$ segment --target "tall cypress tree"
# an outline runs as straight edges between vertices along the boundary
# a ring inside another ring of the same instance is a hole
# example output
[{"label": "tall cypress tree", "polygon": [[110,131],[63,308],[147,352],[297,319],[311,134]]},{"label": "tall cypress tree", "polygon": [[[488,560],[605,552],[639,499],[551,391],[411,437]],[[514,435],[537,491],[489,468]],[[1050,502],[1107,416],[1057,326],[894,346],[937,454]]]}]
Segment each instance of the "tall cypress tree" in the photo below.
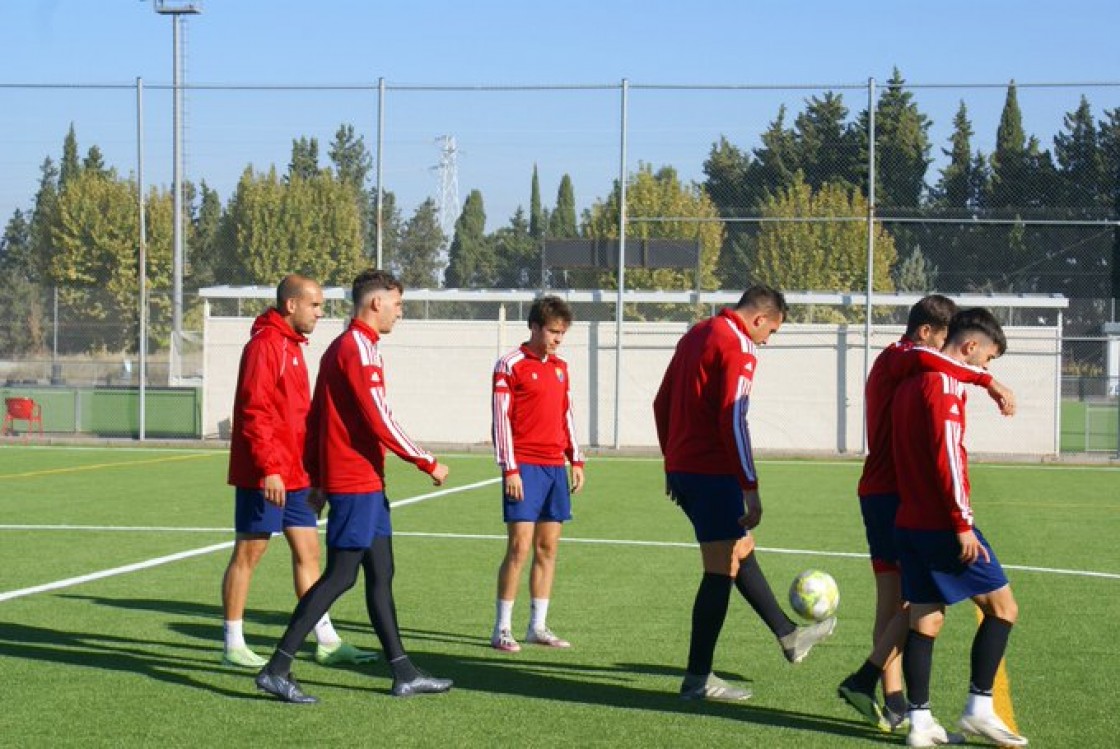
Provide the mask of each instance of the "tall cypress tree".
[{"label": "tall cypress tree", "polygon": [[531,185],[530,210],[529,223],[529,234],[535,241],[539,241],[543,236],[545,228],[545,222],[541,199],[540,186],[537,165],[534,163]]},{"label": "tall cypress tree", "polygon": [[482,194],[478,189],[470,191],[462,212],[455,225],[455,233],[449,252],[449,262],[446,273],[446,285],[450,288],[486,287],[492,283],[495,267],[492,249],[485,235],[485,213]]},{"label": "tall cypress tree", "polygon": [[1064,117],[1064,131],[1055,136],[1054,142],[1061,186],[1057,199],[1065,206],[1080,209],[1099,207],[1107,208],[1110,204],[1106,189],[1104,154],[1101,150],[1096,127],[1088,100],[1082,95],[1078,108]]},{"label": "tall cypress tree", "polygon": [[997,132],[996,147],[990,159],[992,174],[988,203],[989,207],[999,209],[1025,205],[1027,201],[1024,191],[1025,187],[1027,152],[1026,147],[1027,141],[1022,122],[1022,114],[1018,103],[1016,87],[1013,80],[1009,85]]},{"label": "tall cypress tree", "polygon": [[548,234],[550,238],[574,238],[579,236],[577,221],[574,191],[571,178],[568,174],[564,174],[559,185],[555,210],[551,214],[549,218],[549,227]]},{"label": "tall cypress tree", "polygon": [[63,150],[58,177],[58,188],[61,189],[81,172],[78,144],[74,126],[72,122],[63,143]]},{"label": "tall cypress tree", "polygon": [[962,100],[953,121],[953,132],[950,138],[950,148],[941,150],[949,158],[949,162],[941,171],[941,176],[936,191],[938,205],[950,209],[968,209],[976,207],[976,197],[973,193],[973,172],[974,164],[971,148],[972,126],[969,120],[965,103]]}]

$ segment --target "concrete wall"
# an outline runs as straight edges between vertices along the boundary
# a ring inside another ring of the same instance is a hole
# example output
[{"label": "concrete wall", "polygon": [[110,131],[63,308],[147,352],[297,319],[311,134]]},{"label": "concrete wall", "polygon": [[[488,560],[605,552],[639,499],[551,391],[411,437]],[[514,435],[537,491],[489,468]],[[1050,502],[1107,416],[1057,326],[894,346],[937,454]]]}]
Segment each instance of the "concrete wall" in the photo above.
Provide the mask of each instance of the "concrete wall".
[{"label": "concrete wall", "polygon": [[[752,397],[750,421],[754,443],[759,450],[858,453],[862,450],[863,327],[788,324],[764,347]],[[389,400],[399,421],[413,438],[422,443],[488,443],[491,371],[497,356],[528,337],[524,322],[405,320],[383,341]],[[1017,392],[1020,413],[1012,419],[1002,418],[983,390],[971,389],[967,443],[972,452],[1041,455],[1057,454],[1057,384],[1060,340],[1055,328],[1007,328],[1010,352],[992,365],[993,374]],[[569,332],[561,351],[570,364],[578,434],[585,446],[614,445],[615,324],[576,322]],[[625,447],[656,446],[651,404],[677,340],[688,329],[685,323],[628,323],[625,328],[618,442]],[[248,337],[251,319],[214,317],[205,321],[204,435],[224,435],[228,423],[241,348]],[[342,320],[321,320],[306,353],[312,377],[317,373],[319,356],[344,327]],[[873,332],[872,357],[902,334],[901,327],[882,327]]]}]

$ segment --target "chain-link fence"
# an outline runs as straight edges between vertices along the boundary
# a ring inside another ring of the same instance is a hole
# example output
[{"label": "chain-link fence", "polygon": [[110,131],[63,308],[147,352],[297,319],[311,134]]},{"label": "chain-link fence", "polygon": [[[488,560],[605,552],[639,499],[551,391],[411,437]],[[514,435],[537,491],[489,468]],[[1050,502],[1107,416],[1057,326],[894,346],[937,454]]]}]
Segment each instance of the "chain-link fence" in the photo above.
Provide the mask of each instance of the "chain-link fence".
[{"label": "chain-link fence", "polygon": [[[203,375],[201,287],[274,284],[285,272],[306,272],[328,285],[346,285],[357,270],[377,263],[398,273],[409,288],[710,291],[765,281],[789,290],[867,294],[869,275],[874,293],[939,291],[951,294],[1060,295],[1069,301],[1062,314],[1063,451],[1116,450],[1116,378],[1103,325],[1117,320],[1120,182],[1120,84],[916,85],[894,78],[864,85],[735,86],[639,84],[451,87],[391,84],[319,86],[184,86],[182,322],[175,330],[172,87],[165,85],[76,85],[0,84],[0,211],[8,218],[0,250],[0,283],[12,304],[0,319],[0,379],[12,393],[22,388],[197,388]],[[870,300],[871,322],[865,305],[796,307],[799,323],[897,324],[900,311]],[[608,243],[627,258],[596,257],[594,262],[549,261],[549,243],[574,239]],[[622,305],[627,320],[688,321],[705,311],[693,303]],[[427,317],[490,319],[487,305],[427,301],[408,310]],[[697,247],[697,256],[666,257],[634,248],[664,239]],[[1051,314],[1008,307],[1005,322],[1015,325],[1052,324]],[[608,299],[576,310],[584,320],[613,320],[617,307]],[[214,301],[218,314],[251,314],[256,304],[233,300]],[[139,298],[141,214],[148,294]],[[126,433],[133,417],[122,416],[116,432]]]}]

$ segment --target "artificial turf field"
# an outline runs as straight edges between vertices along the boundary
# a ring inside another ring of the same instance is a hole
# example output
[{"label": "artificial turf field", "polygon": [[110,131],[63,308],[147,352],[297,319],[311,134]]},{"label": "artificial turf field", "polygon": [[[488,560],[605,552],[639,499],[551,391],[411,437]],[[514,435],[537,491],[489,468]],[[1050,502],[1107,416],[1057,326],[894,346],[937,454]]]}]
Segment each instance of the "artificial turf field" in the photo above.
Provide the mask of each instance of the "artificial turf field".
[{"label": "artificial turf field", "polygon": [[[220,583],[232,534],[232,490],[225,486],[225,451],[3,446],[0,450],[0,746],[689,746],[832,747],[901,745],[904,738],[876,733],[835,697],[835,685],[865,658],[871,625],[873,587],[854,490],[860,466],[857,462],[760,461],[765,516],[756,534],[762,567],[781,596],[795,573],[810,566],[825,569],[838,580],[842,596],[837,632],[798,666],[788,666],[769,633],[741,598],[734,597],[716,656],[716,673],[754,689],[752,700],[734,705],[682,703],[676,696],[687,647],[691,603],[700,574],[699,560],[684,516],[663,496],[660,463],[649,459],[593,458],[561,548],[549,625],[575,645],[567,652],[527,646],[517,655],[489,649],[496,570],[505,548],[492,460],[484,455],[449,456],[450,482],[438,491],[423,476],[392,458],[389,479],[397,560],[396,597],[405,644],[418,666],[457,682],[450,695],[393,700],[386,665],[325,668],[314,663],[306,646],[293,670],[321,705],[289,706],[255,693],[251,673],[220,665]],[[1037,465],[974,465],[971,472],[977,520],[1007,568],[1021,608],[1001,685],[1019,729],[1040,747],[1114,746],[1120,733],[1116,623],[1120,618],[1120,468]],[[294,604],[286,544],[276,538],[254,578],[245,621],[248,643],[265,656],[279,637]],[[947,725],[954,723],[965,698],[969,644],[977,622],[972,604],[953,606],[934,654],[933,712]],[[344,638],[361,647],[376,648],[359,589],[338,600],[331,615]],[[529,610],[524,583],[515,613],[515,635],[522,635]]]}]

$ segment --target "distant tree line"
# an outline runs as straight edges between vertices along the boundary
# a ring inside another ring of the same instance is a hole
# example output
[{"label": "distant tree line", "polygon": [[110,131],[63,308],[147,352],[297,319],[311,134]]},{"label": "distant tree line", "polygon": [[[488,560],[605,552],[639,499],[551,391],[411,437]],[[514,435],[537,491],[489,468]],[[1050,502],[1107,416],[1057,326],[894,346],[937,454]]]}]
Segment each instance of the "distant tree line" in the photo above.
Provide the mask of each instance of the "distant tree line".
[{"label": "distant tree line", "polygon": [[[1074,328],[1090,332],[1117,288],[1118,239],[1110,222],[1120,214],[1120,107],[1095,118],[1086,97],[1068,114],[1050,149],[1024,131],[1015,84],[1009,84],[992,153],[973,148],[974,129],[963,101],[957,110],[939,174],[931,175],[930,117],[921,112],[897,69],[876,102],[874,206],[869,205],[867,110],[852,116],[840,93],[811,96],[793,118],[783,104],[755,147],[742,149],[724,135],[711,145],[700,182],[685,182],[674,167],[641,163],[627,178],[628,238],[685,238],[699,242],[701,259],[696,268],[627,271],[628,288],[741,288],[756,280],[793,290],[859,291],[866,282],[867,216],[874,214],[876,291],[1060,293],[1077,300],[1070,314]],[[0,290],[9,304],[8,324],[0,326],[0,358],[48,349],[54,289],[58,289],[59,316],[107,323],[58,342],[62,352],[134,348],[139,318],[136,299],[139,219],[136,181],[107,166],[96,144],[81,157],[73,125],[57,159],[45,157],[31,208],[13,212],[0,239]],[[204,181],[186,184],[187,291],[216,284],[273,284],[286,272],[300,272],[342,287],[376,259],[377,195],[370,183],[372,155],[352,125],[342,124],[327,147],[325,166],[316,138],[294,138],[287,169],[246,167],[226,202]],[[436,202],[427,198],[405,218],[393,192],[382,193],[381,227],[383,264],[411,287],[612,287],[616,278],[604,270],[542,268],[541,244],[548,238],[618,238],[620,184],[579,212],[571,176],[563,175],[552,207],[545,207],[536,166],[532,169],[528,209],[519,206],[506,223],[488,232],[483,192],[470,190],[450,238],[441,230]],[[144,198],[154,342],[167,340],[171,275],[172,199],[167,189],[149,188]]]}]

